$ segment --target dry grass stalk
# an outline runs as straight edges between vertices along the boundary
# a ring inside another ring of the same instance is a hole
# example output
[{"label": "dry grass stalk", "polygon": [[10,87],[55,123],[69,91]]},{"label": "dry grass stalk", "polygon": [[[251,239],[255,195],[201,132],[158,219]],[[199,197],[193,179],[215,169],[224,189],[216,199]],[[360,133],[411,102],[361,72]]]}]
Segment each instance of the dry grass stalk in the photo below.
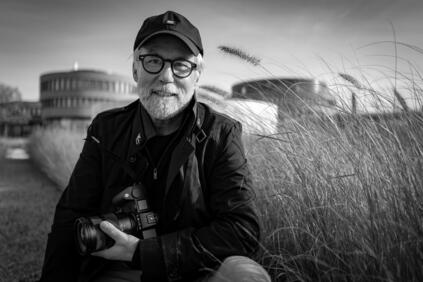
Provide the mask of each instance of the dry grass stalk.
[{"label": "dry grass stalk", "polygon": [[352,76],[348,74],[344,73],[339,73],[339,76],[348,82],[352,84],[352,85],[358,89],[365,89],[365,87],[356,79]]},{"label": "dry grass stalk", "polygon": [[354,114],[358,113],[357,112],[357,103],[356,94],[353,92],[351,92],[351,112]]},{"label": "dry grass stalk", "polygon": [[393,90],[394,95],[400,104],[402,108],[405,112],[409,112],[409,108],[404,98],[403,97],[395,87]]},{"label": "dry grass stalk", "polygon": [[222,51],[224,53],[232,55],[237,57],[243,60],[244,61],[256,66],[260,65],[261,60],[258,58],[252,55],[251,55],[240,49],[239,48],[226,46],[220,45],[222,46],[218,46],[218,49]]}]

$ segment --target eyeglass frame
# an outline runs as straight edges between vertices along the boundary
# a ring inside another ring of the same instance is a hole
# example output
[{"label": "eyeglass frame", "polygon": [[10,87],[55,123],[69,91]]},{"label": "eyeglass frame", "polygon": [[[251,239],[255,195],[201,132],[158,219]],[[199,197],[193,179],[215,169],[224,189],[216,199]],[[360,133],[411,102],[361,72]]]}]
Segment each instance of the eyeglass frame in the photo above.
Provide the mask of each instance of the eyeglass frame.
[{"label": "eyeglass frame", "polygon": [[[177,77],[182,79],[183,78],[189,77],[192,73],[198,66],[197,64],[183,58],[177,58],[172,60],[170,59],[165,59],[161,56],[157,54],[141,54],[139,55],[138,56],[138,60],[141,61],[143,68],[147,73],[152,74],[156,74],[160,73],[163,69],[165,65],[166,62],[169,62],[171,67],[172,73]],[[163,63],[161,67],[158,71],[154,72],[148,71],[144,65],[144,58],[148,56],[153,56],[157,57],[162,60]],[[190,70],[187,75],[183,76],[181,76],[175,73],[173,64],[177,61],[182,61],[186,62],[191,66]]]}]

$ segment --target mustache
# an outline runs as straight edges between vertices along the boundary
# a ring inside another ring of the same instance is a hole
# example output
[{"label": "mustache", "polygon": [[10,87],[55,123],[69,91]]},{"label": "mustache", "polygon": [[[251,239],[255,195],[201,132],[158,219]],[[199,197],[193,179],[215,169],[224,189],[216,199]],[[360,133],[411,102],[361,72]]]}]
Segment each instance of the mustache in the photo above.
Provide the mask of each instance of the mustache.
[{"label": "mustache", "polygon": [[155,94],[164,95],[179,95],[180,93],[179,89],[178,89],[174,86],[165,85],[161,87],[148,88],[150,87],[137,87],[137,90],[138,94],[142,94],[144,95],[148,94],[149,95]]}]

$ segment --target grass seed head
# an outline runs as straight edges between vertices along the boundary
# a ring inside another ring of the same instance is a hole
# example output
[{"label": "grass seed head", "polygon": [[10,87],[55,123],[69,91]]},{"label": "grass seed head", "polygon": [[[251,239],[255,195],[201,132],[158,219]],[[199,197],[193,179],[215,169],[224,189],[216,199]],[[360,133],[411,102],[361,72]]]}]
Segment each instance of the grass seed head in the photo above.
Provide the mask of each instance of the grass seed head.
[{"label": "grass seed head", "polygon": [[260,65],[261,59],[249,54],[242,50],[238,48],[234,47],[224,46],[222,45],[217,48],[220,50],[224,53],[235,56],[255,66],[256,66]]}]

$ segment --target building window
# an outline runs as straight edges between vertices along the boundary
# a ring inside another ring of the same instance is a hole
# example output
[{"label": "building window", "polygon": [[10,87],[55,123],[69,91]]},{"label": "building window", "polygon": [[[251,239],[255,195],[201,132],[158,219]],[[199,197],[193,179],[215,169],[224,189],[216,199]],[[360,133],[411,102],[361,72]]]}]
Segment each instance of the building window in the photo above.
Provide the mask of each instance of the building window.
[{"label": "building window", "polygon": [[65,80],[65,90],[68,91],[70,90],[71,86],[70,87],[71,82],[70,84],[70,80],[71,79],[67,78]]},{"label": "building window", "polygon": [[47,81],[43,81],[41,84],[41,91],[47,91],[48,89],[48,82]]},{"label": "building window", "polygon": [[77,82],[77,90],[79,90],[83,89],[83,81],[80,79],[78,79]]},{"label": "building window", "polygon": [[101,89],[104,91],[108,91],[108,85],[107,81],[102,81],[102,84]]},{"label": "building window", "polygon": [[77,88],[77,79],[71,79],[71,88],[72,90],[76,90]]},{"label": "building window", "polygon": [[96,80],[95,83],[95,87],[94,88],[95,90],[99,90],[100,91],[102,87],[102,82],[98,80]]},{"label": "building window", "polygon": [[89,80],[88,83],[88,89],[91,90],[95,90],[96,88],[96,81],[92,80]]},{"label": "building window", "polygon": [[86,90],[92,89],[91,88],[91,84],[90,80],[83,80],[83,85],[84,85],[83,89]]},{"label": "building window", "polygon": [[60,91],[63,91],[65,88],[65,82],[63,78],[61,78],[60,81],[60,88],[59,86]]},{"label": "building window", "polygon": [[247,87],[246,86],[242,86],[241,90],[241,94],[244,95],[248,94],[247,93]]}]

